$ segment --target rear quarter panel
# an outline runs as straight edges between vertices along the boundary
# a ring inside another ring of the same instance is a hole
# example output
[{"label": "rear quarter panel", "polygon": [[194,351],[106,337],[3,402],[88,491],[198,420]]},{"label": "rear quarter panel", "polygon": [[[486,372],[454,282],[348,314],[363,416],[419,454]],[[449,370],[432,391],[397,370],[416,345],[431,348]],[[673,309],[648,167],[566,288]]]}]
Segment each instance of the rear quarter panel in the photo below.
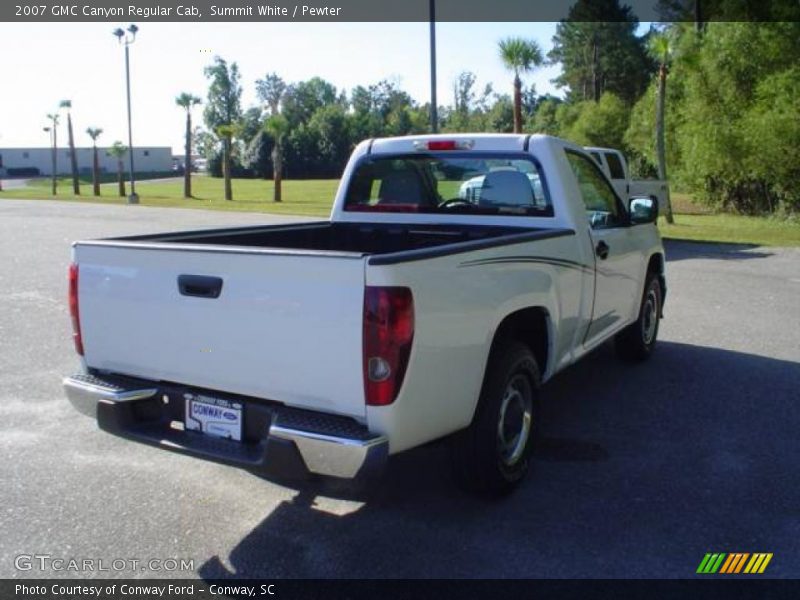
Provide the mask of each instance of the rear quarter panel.
[{"label": "rear quarter panel", "polygon": [[[390,440],[390,451],[394,453],[449,434],[469,425],[476,407],[494,333],[504,318],[515,311],[530,307],[543,307],[549,315],[551,335],[547,375],[569,355],[586,323],[583,317],[591,308],[591,278],[584,275],[574,234],[561,237],[497,247],[390,265],[367,265],[366,284],[376,286],[406,286],[411,288],[414,297],[415,331],[407,373],[398,397],[391,406],[367,408],[367,420],[371,430],[386,434]],[[556,257],[566,262],[557,265],[549,257]]]}]

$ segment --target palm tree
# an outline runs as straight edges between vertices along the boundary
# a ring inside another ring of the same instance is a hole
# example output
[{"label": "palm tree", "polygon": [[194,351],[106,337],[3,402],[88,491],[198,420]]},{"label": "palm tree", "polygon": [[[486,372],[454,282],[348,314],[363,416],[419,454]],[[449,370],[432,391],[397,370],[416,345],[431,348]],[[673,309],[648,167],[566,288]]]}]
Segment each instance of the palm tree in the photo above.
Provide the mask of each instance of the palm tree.
[{"label": "palm tree", "polygon": [[274,202],[282,202],[282,188],[283,152],[283,139],[288,132],[289,126],[288,120],[282,115],[278,114],[274,114],[265,121],[264,128],[273,138],[274,142],[272,153],[274,189],[273,198]]},{"label": "palm tree", "polygon": [[93,192],[94,196],[100,196],[99,173],[99,164],[98,151],[96,143],[98,137],[102,134],[103,130],[102,128],[94,128],[90,127],[86,129],[86,133],[91,137],[93,144],[93,167],[92,171],[93,181]]},{"label": "palm tree", "polygon": [[59,117],[58,113],[51,113],[47,115],[48,120],[50,120],[52,124],[50,128],[45,129],[52,132],[52,194],[56,196],[57,192],[57,126],[59,122]]},{"label": "palm tree", "polygon": [[521,89],[522,85],[520,74],[530,72],[543,64],[543,58],[541,50],[536,40],[528,40],[517,37],[509,37],[499,42],[500,55],[505,67],[514,73],[514,133],[521,133],[522,127]]},{"label": "palm tree", "polygon": [[66,109],[67,115],[68,137],[68,141],[70,152],[71,168],[73,187],[73,192],[76,196],[80,194],[77,159],[75,148],[72,123],[71,120],[71,100],[62,100],[59,104],[59,108]]},{"label": "palm tree", "polygon": [[175,101],[178,106],[185,109],[186,113],[185,142],[184,181],[184,197],[188,199],[192,197],[191,190],[191,175],[192,163],[191,159],[192,137],[192,130],[191,111],[192,107],[201,103],[201,99],[189,93],[184,92],[176,97]]},{"label": "palm tree", "polygon": [[224,194],[227,201],[232,200],[231,164],[233,138],[239,128],[238,122],[242,116],[240,103],[242,90],[240,83],[240,76],[237,63],[233,63],[229,66],[227,62],[219,56],[215,56],[213,65],[206,67],[204,72],[210,83],[204,115],[207,127],[218,136],[223,146],[223,160]]},{"label": "palm tree", "polygon": [[[659,64],[658,77],[658,88],[656,110],[656,148],[659,180],[666,181],[667,177],[665,140],[665,118],[666,88],[668,69],[674,50],[672,41],[665,32],[652,34],[648,43],[648,51]],[[674,219],[669,192],[667,187],[665,212],[667,223],[674,224]]]},{"label": "palm tree", "polygon": [[126,192],[124,176],[124,168],[123,159],[129,149],[121,141],[115,141],[109,149],[108,153],[117,159],[118,188],[120,197],[126,197]]},{"label": "palm tree", "polygon": [[264,79],[256,80],[256,92],[259,99],[266,104],[271,116],[278,114],[280,104],[287,90],[287,86],[283,79],[275,73],[271,73],[266,75]]},{"label": "palm tree", "polygon": [[218,137],[222,139],[223,145],[222,167],[224,182],[224,196],[226,201],[233,201],[232,188],[232,183],[231,162],[233,139],[239,129],[237,124],[219,125],[215,130]]}]

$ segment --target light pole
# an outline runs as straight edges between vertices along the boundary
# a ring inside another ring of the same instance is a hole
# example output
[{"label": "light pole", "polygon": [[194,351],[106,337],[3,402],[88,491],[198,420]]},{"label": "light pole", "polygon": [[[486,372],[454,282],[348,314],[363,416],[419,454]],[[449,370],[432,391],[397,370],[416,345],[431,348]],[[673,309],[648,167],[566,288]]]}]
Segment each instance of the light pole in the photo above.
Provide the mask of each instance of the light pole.
[{"label": "light pole", "polygon": [[135,190],[134,155],[134,149],[132,139],[131,100],[130,83],[129,52],[129,46],[134,42],[138,28],[136,25],[132,24],[125,30],[118,28],[113,31],[113,35],[117,37],[119,43],[124,45],[125,55],[126,84],[127,94],[127,111],[129,142],[128,147],[130,170],[130,180],[131,192],[128,198],[128,204],[138,204],[139,198]]},{"label": "light pole", "polygon": [[44,127],[43,130],[49,134],[49,139],[51,147],[51,152],[52,172],[51,176],[52,186],[52,195],[57,195],[57,150],[56,133],[57,119],[52,118],[52,116],[48,115],[51,119],[53,123],[52,127]]},{"label": "light pole", "polygon": [[436,61],[435,12],[435,0],[429,0],[430,26],[430,62],[431,84],[431,111],[430,116],[432,133],[438,133],[438,113],[436,88],[437,84]]}]

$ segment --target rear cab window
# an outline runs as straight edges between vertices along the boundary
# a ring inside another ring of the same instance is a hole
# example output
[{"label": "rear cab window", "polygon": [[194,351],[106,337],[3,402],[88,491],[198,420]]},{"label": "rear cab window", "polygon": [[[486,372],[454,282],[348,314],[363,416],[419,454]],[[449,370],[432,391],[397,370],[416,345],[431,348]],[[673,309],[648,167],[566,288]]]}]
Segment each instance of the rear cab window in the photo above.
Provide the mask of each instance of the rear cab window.
[{"label": "rear cab window", "polygon": [[538,163],[528,154],[425,153],[405,155],[375,155],[367,157],[358,164],[351,177],[344,204],[344,211],[378,212],[439,213],[462,214],[469,213],[532,216],[553,216],[553,207]]}]

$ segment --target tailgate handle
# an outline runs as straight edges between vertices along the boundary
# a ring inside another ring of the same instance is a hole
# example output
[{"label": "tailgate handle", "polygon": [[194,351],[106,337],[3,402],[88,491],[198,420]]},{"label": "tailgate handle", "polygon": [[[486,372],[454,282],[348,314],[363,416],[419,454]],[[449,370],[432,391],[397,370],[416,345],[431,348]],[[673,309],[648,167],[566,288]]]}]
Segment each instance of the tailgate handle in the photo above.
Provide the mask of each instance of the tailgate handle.
[{"label": "tailgate handle", "polygon": [[178,287],[181,294],[185,296],[190,296],[215,299],[219,297],[221,292],[223,280],[219,277],[183,274],[178,276]]}]

